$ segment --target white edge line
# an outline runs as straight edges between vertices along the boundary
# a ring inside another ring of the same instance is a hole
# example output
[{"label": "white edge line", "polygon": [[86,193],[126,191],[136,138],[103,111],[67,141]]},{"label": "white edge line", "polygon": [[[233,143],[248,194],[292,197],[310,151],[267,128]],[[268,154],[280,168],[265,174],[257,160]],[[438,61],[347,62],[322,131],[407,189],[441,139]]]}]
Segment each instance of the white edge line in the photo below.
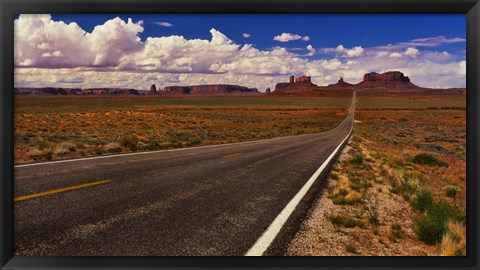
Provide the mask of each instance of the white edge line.
[{"label": "white edge line", "polygon": [[[280,213],[276,217],[274,220],[255,243],[247,252],[244,256],[262,256],[265,251],[266,251],[278,234],[283,226],[307,192],[329,163],[337,153],[340,148],[350,136],[353,130],[353,111],[352,113],[352,125],[349,133],[345,138],[330,155],[327,159],[317,170],[310,178],[300,190],[290,201]],[[353,99],[356,98],[354,94]]]}]

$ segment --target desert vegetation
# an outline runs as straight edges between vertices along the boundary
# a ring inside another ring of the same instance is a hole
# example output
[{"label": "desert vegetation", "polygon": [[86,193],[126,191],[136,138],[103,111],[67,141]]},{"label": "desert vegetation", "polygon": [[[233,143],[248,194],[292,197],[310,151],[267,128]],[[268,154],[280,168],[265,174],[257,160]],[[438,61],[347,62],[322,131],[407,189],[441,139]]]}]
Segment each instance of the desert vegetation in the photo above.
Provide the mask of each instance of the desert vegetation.
[{"label": "desert vegetation", "polygon": [[123,96],[119,97],[67,97],[35,96],[25,97],[17,96],[15,102],[15,163],[22,163],[140,151],[156,150],[266,139],[276,137],[319,132],[333,128],[340,123],[346,114],[346,109],[350,100],[346,97],[294,98],[238,97],[196,97],[172,98]]},{"label": "desert vegetation", "polygon": [[[300,231],[290,245],[288,255],[431,255],[462,256],[466,255],[465,220],[466,203],[465,194],[466,169],[465,158],[465,118],[465,97],[428,98],[413,101],[409,98],[360,96],[357,101],[356,119],[354,133],[340,158],[334,166],[328,177],[328,185],[312,209],[308,220],[303,223]],[[393,109],[386,108],[394,103]]]}]

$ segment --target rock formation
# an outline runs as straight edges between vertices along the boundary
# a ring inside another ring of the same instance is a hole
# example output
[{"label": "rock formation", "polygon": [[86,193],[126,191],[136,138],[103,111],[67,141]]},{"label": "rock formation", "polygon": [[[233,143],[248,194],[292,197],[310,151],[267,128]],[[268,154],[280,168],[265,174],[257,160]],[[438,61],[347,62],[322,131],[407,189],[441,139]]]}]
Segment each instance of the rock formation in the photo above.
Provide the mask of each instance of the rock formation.
[{"label": "rock formation", "polygon": [[146,94],[149,95],[157,95],[158,93],[156,87],[156,86],[154,83],[152,86],[151,84],[150,91]]},{"label": "rock formation", "polygon": [[354,85],[344,81],[343,78],[344,77],[340,77],[339,81],[337,83],[328,85],[328,87],[333,87],[337,88],[350,87],[354,86]]},{"label": "rock formation", "polygon": [[307,84],[311,83],[311,77],[309,76],[300,76],[302,77],[298,77],[295,81],[296,84]]},{"label": "rock formation", "polygon": [[164,92],[167,94],[220,94],[224,93],[243,92],[248,92],[255,93],[259,91],[255,88],[250,88],[242,86],[234,85],[218,84],[213,85],[205,85],[183,86],[168,86],[164,87]]},{"label": "rock formation", "polygon": [[190,94],[191,90],[189,87],[181,86],[168,86],[164,87],[164,92],[167,94]]},{"label": "rock formation", "polygon": [[290,85],[293,85],[290,83],[277,83],[275,86],[275,91],[286,88]]},{"label": "rock formation", "polygon": [[267,94],[271,93],[271,89],[269,88],[267,88],[265,92]]},{"label": "rock formation", "polygon": [[374,88],[372,89],[379,88],[417,88],[419,87],[410,82],[410,79],[401,72],[397,71],[391,71],[380,74],[373,72],[365,74],[363,78],[363,81],[354,86],[361,88]]},{"label": "rock formation", "polygon": [[373,72],[365,74],[363,78],[363,81],[395,81],[410,82],[410,79],[403,74],[402,72],[396,71],[391,71],[380,74]]},{"label": "rock formation", "polygon": [[309,76],[303,76],[295,78],[295,76],[290,76],[289,82],[287,83],[283,82],[281,83],[277,83],[275,86],[275,91],[279,90],[283,90],[291,88],[306,88],[317,87],[317,85],[313,84],[311,81],[311,77]]},{"label": "rock formation", "polygon": [[419,89],[423,90],[424,88],[419,87],[410,82],[410,79],[402,73],[398,71],[390,71],[380,74],[373,72],[365,74],[362,81],[357,84],[352,84],[344,81],[342,77],[339,79],[337,83],[326,86],[317,86],[311,82],[311,77],[303,76],[296,78],[291,75],[289,82],[283,82],[275,84],[275,91],[269,94],[274,95],[307,96],[332,96],[350,94],[351,91],[358,89],[380,90],[399,91],[416,91]]}]

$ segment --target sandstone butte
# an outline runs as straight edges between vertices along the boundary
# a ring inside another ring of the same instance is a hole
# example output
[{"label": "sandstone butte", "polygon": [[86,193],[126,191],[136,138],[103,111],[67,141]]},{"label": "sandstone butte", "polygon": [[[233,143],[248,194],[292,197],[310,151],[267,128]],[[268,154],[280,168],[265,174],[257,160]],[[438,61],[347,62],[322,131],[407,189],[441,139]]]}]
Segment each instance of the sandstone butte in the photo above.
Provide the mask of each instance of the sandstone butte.
[{"label": "sandstone butte", "polygon": [[390,71],[380,74],[374,72],[365,74],[362,81],[357,84],[351,84],[340,78],[337,83],[326,86],[317,86],[311,82],[311,77],[303,76],[296,78],[292,75],[288,83],[278,83],[275,87],[275,92],[278,91],[301,90],[318,88],[319,89],[333,88],[337,89],[341,88],[348,89],[379,88],[420,88],[409,81],[411,80],[402,73],[398,71]]}]

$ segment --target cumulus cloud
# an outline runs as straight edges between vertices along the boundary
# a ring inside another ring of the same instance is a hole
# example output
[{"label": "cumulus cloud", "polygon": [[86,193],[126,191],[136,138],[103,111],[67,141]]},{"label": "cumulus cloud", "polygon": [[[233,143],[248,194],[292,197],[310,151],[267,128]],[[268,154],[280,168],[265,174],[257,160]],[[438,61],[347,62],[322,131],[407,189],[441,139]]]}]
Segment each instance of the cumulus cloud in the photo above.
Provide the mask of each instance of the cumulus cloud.
[{"label": "cumulus cloud", "polygon": [[342,45],[338,45],[335,49],[336,52],[344,52],[346,50],[344,46]]},{"label": "cumulus cloud", "polygon": [[307,56],[312,56],[316,54],[316,49],[312,47],[314,46],[311,45],[309,45],[305,48],[309,51],[308,52]]},{"label": "cumulus cloud", "polygon": [[325,53],[341,53],[343,57],[358,57],[363,55],[364,51],[364,49],[360,46],[356,46],[350,49],[345,48],[345,47],[341,44],[334,48],[324,48],[322,51]]},{"label": "cumulus cloud", "polygon": [[361,46],[357,46],[349,50],[346,50],[345,55],[343,56],[348,57],[358,57],[362,55],[363,55],[364,50]]},{"label": "cumulus cloud", "polygon": [[388,55],[390,56],[388,57],[393,58],[398,58],[402,57],[402,54],[397,52],[394,52]]},{"label": "cumulus cloud", "polygon": [[90,51],[94,53],[95,57],[93,64],[95,66],[114,66],[119,64],[121,58],[126,55],[139,51],[143,49],[143,44],[138,34],[143,31],[142,21],[135,23],[130,19],[126,22],[117,17],[117,18],[108,21],[101,25],[95,27],[92,33],[88,33],[84,36],[90,44]]},{"label": "cumulus cloud", "polygon": [[287,33],[283,33],[280,35],[278,35],[273,38],[273,40],[281,42],[287,42],[301,39],[302,37],[302,36],[295,34]]},{"label": "cumulus cloud", "polygon": [[[139,51],[143,49],[143,45],[138,34],[143,31],[142,21],[135,23],[130,19],[126,22],[117,17],[104,23],[95,27],[93,31],[89,33],[80,28],[79,24],[73,23],[67,24],[61,21],[52,21],[50,15],[21,15],[14,21],[15,33],[15,65],[18,67],[26,66],[25,67],[31,66],[47,68],[59,68],[66,67],[70,68],[84,66],[113,66],[118,65],[123,56]],[[52,61],[51,57],[56,57],[55,61]]]},{"label": "cumulus cloud", "polygon": [[154,22],[154,24],[164,27],[173,27],[174,25],[172,23],[166,22]]},{"label": "cumulus cloud", "polygon": [[286,42],[298,40],[309,41],[311,37],[307,36],[303,36],[303,38],[301,35],[289,33],[283,33],[280,35],[278,35],[273,38],[273,40],[281,42]]},{"label": "cumulus cloud", "polygon": [[403,54],[407,56],[409,56],[415,58],[419,55],[419,51],[418,49],[409,47],[410,48],[407,48],[405,52]]},{"label": "cumulus cloud", "polygon": [[243,37],[246,38],[252,37],[251,36],[251,34],[245,33],[243,33]]}]

